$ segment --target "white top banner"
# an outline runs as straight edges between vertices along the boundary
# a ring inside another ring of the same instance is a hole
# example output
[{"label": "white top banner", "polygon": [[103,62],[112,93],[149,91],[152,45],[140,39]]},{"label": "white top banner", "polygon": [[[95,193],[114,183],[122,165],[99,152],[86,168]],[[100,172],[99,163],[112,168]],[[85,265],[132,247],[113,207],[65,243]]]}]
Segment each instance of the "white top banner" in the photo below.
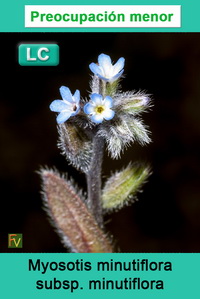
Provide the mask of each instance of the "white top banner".
[{"label": "white top banner", "polygon": [[50,28],[71,28],[82,28],[117,28],[124,27],[128,28],[139,27],[148,28],[161,27],[170,28],[181,27],[181,5],[25,5],[25,27]]}]

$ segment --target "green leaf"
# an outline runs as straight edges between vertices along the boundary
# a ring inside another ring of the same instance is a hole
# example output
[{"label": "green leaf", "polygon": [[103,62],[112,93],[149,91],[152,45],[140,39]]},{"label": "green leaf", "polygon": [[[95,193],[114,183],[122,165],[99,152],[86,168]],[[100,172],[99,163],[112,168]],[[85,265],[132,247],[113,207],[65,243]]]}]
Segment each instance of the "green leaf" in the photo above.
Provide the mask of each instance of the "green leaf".
[{"label": "green leaf", "polygon": [[41,175],[43,182],[43,189],[45,208],[50,217],[52,223],[59,234],[65,246],[71,249],[72,252],[86,253],[103,252],[113,252],[110,243],[103,232],[98,226],[92,214],[88,211],[81,192],[77,193],[76,189],[73,185],[72,182],[61,177],[55,172],[46,170],[42,170]]},{"label": "green leaf", "polygon": [[150,174],[150,169],[146,166],[133,165],[129,164],[125,169],[112,175],[106,182],[102,192],[102,201],[103,207],[105,211],[111,211],[122,207],[132,202],[135,197],[137,192],[142,190],[140,189],[146,181]]}]

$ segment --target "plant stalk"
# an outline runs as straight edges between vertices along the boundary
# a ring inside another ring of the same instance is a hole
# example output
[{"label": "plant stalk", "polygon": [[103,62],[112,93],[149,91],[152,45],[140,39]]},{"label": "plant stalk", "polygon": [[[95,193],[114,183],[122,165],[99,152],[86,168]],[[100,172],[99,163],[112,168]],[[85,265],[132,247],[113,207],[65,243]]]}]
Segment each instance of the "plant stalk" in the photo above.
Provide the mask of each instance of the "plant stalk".
[{"label": "plant stalk", "polygon": [[102,164],[103,160],[104,146],[104,142],[103,138],[96,135],[94,135],[93,142],[93,151],[91,163],[89,171],[86,174],[87,183],[88,199],[88,203],[90,207],[91,211],[96,219],[97,222],[100,227],[103,228],[103,217],[102,212],[101,191],[101,186],[102,182],[101,177]]}]

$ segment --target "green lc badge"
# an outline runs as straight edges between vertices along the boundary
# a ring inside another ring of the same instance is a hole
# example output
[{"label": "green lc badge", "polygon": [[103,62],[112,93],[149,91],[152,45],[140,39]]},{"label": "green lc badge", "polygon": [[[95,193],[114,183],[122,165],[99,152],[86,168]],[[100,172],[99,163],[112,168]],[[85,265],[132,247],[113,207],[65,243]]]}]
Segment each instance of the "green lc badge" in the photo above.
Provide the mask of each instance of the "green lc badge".
[{"label": "green lc badge", "polygon": [[21,66],[57,66],[59,63],[59,46],[56,44],[36,44],[32,43],[34,44],[20,44],[18,48],[18,61]]}]

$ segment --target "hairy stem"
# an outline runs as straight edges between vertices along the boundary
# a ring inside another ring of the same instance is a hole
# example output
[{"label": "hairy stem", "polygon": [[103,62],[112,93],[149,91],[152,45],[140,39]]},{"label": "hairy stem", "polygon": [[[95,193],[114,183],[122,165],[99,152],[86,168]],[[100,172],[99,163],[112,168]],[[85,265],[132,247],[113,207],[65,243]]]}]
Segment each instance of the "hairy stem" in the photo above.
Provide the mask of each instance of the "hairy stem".
[{"label": "hairy stem", "polygon": [[106,83],[107,82],[103,81],[101,83],[101,93],[103,96],[104,98],[106,95]]},{"label": "hairy stem", "polygon": [[89,171],[88,171],[86,175],[87,181],[88,199],[88,203],[94,216],[95,217],[97,222],[102,229],[103,225],[102,207],[101,196],[101,171],[103,158],[104,146],[104,142],[103,138],[100,137],[95,135],[93,139],[93,151],[92,158]]}]

